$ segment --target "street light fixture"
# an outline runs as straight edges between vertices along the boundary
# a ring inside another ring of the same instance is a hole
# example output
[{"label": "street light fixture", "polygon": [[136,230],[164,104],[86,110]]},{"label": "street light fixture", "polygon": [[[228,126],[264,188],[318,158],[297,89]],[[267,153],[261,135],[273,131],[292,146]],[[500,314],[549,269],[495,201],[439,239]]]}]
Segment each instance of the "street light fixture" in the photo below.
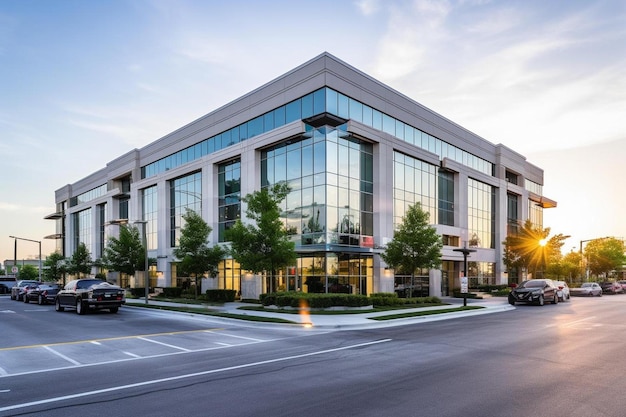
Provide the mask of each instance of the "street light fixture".
[{"label": "street light fixture", "polygon": [[[145,304],[149,304],[149,261],[148,257],[147,236],[147,225],[148,221],[142,220],[132,221],[132,225],[138,224],[142,224],[142,242],[144,246],[144,271],[145,293]],[[113,225],[125,225],[129,223],[128,219],[114,219],[108,222],[108,224]]]},{"label": "street light fixture", "polygon": [[[41,241],[24,238],[13,236],[8,236],[11,238],[15,239],[15,248],[17,248],[17,240],[21,240],[33,242],[38,243],[39,247],[39,280],[41,283],[42,279],[42,263],[41,246],[42,242]],[[17,255],[15,255],[16,259]]]},{"label": "street light fixture", "polygon": [[[462,253],[464,258],[464,274],[466,279],[468,279],[468,267],[467,258],[469,254],[477,251],[474,249],[470,249],[466,247],[465,243],[463,248],[455,249],[453,249],[453,251]],[[464,295],[464,300],[463,307],[467,306],[467,292],[465,292]]]}]

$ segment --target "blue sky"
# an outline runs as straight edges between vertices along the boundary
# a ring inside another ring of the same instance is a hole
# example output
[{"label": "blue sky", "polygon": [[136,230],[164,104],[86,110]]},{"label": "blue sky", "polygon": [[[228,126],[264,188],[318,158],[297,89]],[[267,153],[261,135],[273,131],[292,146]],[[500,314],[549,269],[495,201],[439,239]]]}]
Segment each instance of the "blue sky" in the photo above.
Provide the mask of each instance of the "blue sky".
[{"label": "blue sky", "polygon": [[[381,0],[251,1],[163,0],[0,0],[0,261],[13,258],[13,235],[36,240],[55,232],[54,222],[42,218],[55,211],[54,191],[104,167],[111,160],[131,150],[142,147],[326,51],[486,139],[512,148],[545,170],[544,195],[559,202],[558,208],[545,211],[545,228],[571,236],[564,249],[578,248],[580,240],[606,236],[626,237],[626,198],[622,184],[626,143],[626,3],[621,0],[597,1]],[[18,258],[38,255],[37,244],[18,243]],[[43,255],[54,251],[54,241],[43,240]]]}]

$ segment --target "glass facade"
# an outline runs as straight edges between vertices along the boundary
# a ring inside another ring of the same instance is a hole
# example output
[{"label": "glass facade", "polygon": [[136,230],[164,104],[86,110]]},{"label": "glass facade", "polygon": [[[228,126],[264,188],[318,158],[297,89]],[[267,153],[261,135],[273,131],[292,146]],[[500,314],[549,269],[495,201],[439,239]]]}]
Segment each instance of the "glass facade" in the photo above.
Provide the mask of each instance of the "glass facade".
[{"label": "glass facade", "polygon": [[403,221],[403,217],[410,207],[417,203],[421,203],[421,209],[429,213],[429,220],[431,224],[437,224],[437,167],[399,152],[394,152],[394,228],[397,228]]},{"label": "glass facade", "polygon": [[351,246],[373,246],[373,148],[371,144],[354,139],[341,128],[322,127],[315,129],[311,129],[308,136],[300,140],[281,143],[262,152],[261,161],[261,182],[264,187],[284,181],[288,183],[291,191],[283,203],[285,227],[298,246],[322,244],[335,244]]},{"label": "glass facade", "polygon": [[93,257],[94,251],[92,243],[92,209],[90,208],[73,214],[72,214],[74,234],[73,244],[73,248],[72,252],[76,250],[80,243],[84,243],[88,251]]},{"label": "glass facade", "polygon": [[70,208],[79,204],[88,202],[104,195],[107,191],[107,186],[108,185],[104,184],[100,186],[90,190],[84,193],[82,193],[77,196],[70,198]]},{"label": "glass facade", "polygon": [[329,88],[322,88],[226,131],[206,139],[198,143],[145,166],[141,168],[141,178],[148,178],[197,159],[229,146],[251,138],[297,120],[305,119],[325,112],[346,119],[352,119],[378,130],[381,130],[402,140],[438,155],[441,159],[448,158],[491,176],[494,176],[494,164],[461,149],[347,96]]},{"label": "glass facade", "polygon": [[451,172],[439,170],[438,179],[438,191],[437,195],[438,203],[438,224],[445,225],[454,226],[454,194],[455,190],[454,183],[454,174]]},{"label": "glass facade", "polygon": [[170,181],[170,246],[175,247],[180,237],[180,231],[184,224],[183,216],[186,212],[186,208],[201,214],[202,186],[201,177],[201,172],[198,172]]},{"label": "glass facade", "polygon": [[541,205],[531,200],[528,200],[528,217],[534,226],[542,228],[543,226],[543,209]]},{"label": "glass facade", "polygon": [[221,243],[225,240],[225,231],[233,226],[236,220],[240,218],[240,214],[241,206],[240,202],[241,196],[241,164],[239,160],[234,160],[219,165],[218,170],[218,185],[219,189],[218,204],[219,219],[218,222],[218,238]]},{"label": "glass facade", "polygon": [[105,247],[106,239],[106,230],[105,230],[107,215],[107,204],[101,204],[96,207],[98,220],[97,219],[98,233],[98,238],[97,253],[93,254],[95,258],[101,258]]},{"label": "glass facade", "polygon": [[469,177],[468,182],[468,246],[472,247],[487,248],[495,248],[495,188],[487,184],[483,183]]},{"label": "glass facade", "polygon": [[[158,243],[158,229],[157,225],[158,203],[157,186],[153,186],[141,190],[142,196],[142,220],[147,222],[142,225],[137,225],[140,227],[145,227],[146,232],[147,248],[149,250],[156,250]],[[140,233],[143,234],[143,230],[139,229]]]}]

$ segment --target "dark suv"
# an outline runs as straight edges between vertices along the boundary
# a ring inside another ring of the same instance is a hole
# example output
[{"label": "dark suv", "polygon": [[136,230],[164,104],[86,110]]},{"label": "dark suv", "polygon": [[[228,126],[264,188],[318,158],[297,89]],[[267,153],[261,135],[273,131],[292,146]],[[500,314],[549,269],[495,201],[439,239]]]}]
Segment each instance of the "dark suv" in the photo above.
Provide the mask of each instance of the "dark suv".
[{"label": "dark suv", "polygon": [[531,304],[543,305],[547,301],[557,304],[559,300],[558,291],[559,290],[555,283],[550,279],[532,279],[524,281],[510,292],[508,298],[510,304],[514,306],[516,302]]},{"label": "dark suv", "polygon": [[125,303],[125,291],[120,287],[98,279],[80,279],[71,281],[60,291],[57,294],[55,302],[55,311],[62,311],[66,308],[75,309],[77,313],[81,315],[86,313],[89,309],[107,309],[112,313],[117,313],[120,306]]}]

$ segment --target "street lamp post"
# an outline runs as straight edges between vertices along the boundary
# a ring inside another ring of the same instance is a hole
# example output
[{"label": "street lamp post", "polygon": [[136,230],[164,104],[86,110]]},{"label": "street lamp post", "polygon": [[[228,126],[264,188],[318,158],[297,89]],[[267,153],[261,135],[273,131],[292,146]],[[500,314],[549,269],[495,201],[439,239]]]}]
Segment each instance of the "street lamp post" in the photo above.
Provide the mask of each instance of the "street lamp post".
[{"label": "street lamp post", "polygon": [[[460,252],[463,254],[464,262],[464,275],[467,280],[468,278],[468,267],[467,258],[469,254],[477,251],[474,249],[470,249],[466,247],[466,245],[465,244],[463,248],[455,249],[452,250],[456,252]],[[467,306],[467,292],[465,292],[463,297],[464,301],[463,306]],[[469,280],[468,283],[469,285]]]},{"label": "street lamp post", "polygon": [[[17,251],[17,240],[21,240],[33,242],[38,243],[39,247],[39,280],[41,283],[42,279],[42,264],[41,241],[29,239],[13,236],[8,236],[11,238],[15,239],[15,252],[18,252]],[[15,258],[17,258],[17,254],[15,253]]]}]

